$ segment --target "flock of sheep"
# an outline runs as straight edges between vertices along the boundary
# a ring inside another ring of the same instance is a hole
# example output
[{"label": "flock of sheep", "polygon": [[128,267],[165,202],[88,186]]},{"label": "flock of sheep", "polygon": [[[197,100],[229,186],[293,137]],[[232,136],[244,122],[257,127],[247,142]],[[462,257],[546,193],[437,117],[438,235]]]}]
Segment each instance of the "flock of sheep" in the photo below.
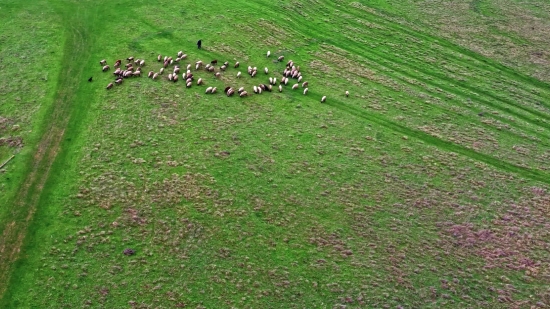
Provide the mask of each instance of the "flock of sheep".
[{"label": "flock of sheep", "polygon": [[[125,78],[136,77],[140,77],[142,73],[141,71],[145,64],[145,60],[132,57],[127,57],[127,62],[122,70],[122,60],[116,60],[114,67],[116,68],[113,73],[115,76],[115,81],[108,84],[106,89],[111,89],[115,84],[120,86]],[[181,68],[179,63],[188,57],[180,50],[175,58],[168,56],[163,57],[159,54],[157,58],[158,63],[162,61],[163,65],[158,72],[149,71],[147,76],[154,80],[158,79],[168,67],[173,71],[167,75],[167,80],[174,82],[178,82]],[[303,77],[300,71],[300,67],[291,60],[288,61],[280,79],[278,89],[281,93],[283,89],[283,85],[288,85],[291,79],[298,80],[291,89],[297,89],[302,86],[304,96],[308,91],[308,81],[302,82]],[[220,78],[223,72],[227,70],[229,66],[229,62],[225,62],[219,68],[217,72],[215,66],[219,62],[214,60],[204,66],[204,70],[213,73],[216,78]],[[273,87],[277,84],[277,78],[273,77],[269,77],[269,85],[263,83],[253,87],[254,94],[260,94],[264,91],[271,92]],[[191,70],[193,65],[187,64],[185,71],[181,76],[187,88],[191,87],[195,78]],[[236,90],[231,86],[224,88],[224,93],[228,96],[232,96],[237,92],[241,98],[250,95],[243,86]],[[247,73],[252,77],[256,76],[258,71],[257,67],[248,66]],[[100,61],[103,73],[111,69],[110,67],[105,59]],[[213,94],[217,92],[217,87],[208,87],[205,92],[207,94]],[[195,70],[198,71],[203,67],[203,62],[199,60],[195,64]],[[197,78],[196,85],[203,85],[205,81],[201,78]],[[270,72],[266,66],[263,71],[266,75]],[[283,61],[284,56],[280,56],[277,60],[279,62]],[[239,62],[235,62],[234,68],[239,68]],[[326,101],[326,95],[321,98],[322,103]],[[236,75],[237,79],[241,77],[240,70]],[[270,58],[271,54],[269,50],[266,55]],[[346,91],[346,97],[350,93]]]}]

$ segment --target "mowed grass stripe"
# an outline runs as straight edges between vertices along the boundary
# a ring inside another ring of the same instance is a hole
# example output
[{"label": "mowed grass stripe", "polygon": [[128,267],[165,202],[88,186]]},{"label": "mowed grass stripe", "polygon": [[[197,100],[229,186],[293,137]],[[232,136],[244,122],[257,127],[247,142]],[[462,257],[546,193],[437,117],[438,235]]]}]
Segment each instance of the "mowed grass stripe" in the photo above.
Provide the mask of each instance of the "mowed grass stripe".
[{"label": "mowed grass stripe", "polygon": [[[0,238],[0,247],[2,251],[2,261],[0,265],[0,282],[4,282],[0,287],[0,296],[2,300],[10,281],[11,270],[18,258],[24,243],[28,241],[26,237],[38,205],[43,197],[42,192],[49,178],[52,166],[57,156],[72,111],[74,98],[77,92],[78,85],[84,81],[82,75],[84,67],[81,63],[89,58],[91,41],[89,25],[93,25],[93,16],[96,11],[75,6],[73,10],[69,10],[65,7],[57,7],[57,11],[62,17],[65,22],[67,39],[64,47],[63,68],[58,78],[57,88],[52,111],[48,119],[49,124],[39,144],[34,157],[34,162],[12,205],[12,210],[5,222],[6,226]],[[57,3],[53,5],[65,6],[65,3]]]}]

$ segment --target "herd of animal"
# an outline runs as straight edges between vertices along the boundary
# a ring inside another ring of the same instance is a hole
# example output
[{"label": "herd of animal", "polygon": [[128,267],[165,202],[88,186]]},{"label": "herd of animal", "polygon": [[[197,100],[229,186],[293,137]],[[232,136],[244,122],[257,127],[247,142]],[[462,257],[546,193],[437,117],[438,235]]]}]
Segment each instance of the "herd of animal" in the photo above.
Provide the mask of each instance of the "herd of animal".
[{"label": "herd of animal", "polygon": [[[115,80],[107,85],[106,89],[110,89],[117,85],[121,85],[125,78],[136,77],[141,77],[143,68],[146,62],[144,59],[138,59],[131,56],[126,59],[127,63],[122,66],[122,60],[116,60],[114,64],[115,70],[114,72]],[[165,73],[165,70],[172,70],[166,76],[167,81],[178,82],[180,74],[178,75],[182,70],[180,63],[188,57],[183,51],[179,51],[176,57],[158,55],[157,61],[163,64],[158,72],[150,71],[146,75],[154,81],[158,79]],[[308,92],[308,81],[302,81],[303,77],[299,67],[291,60],[288,61],[279,81],[278,89],[279,93],[283,91],[283,85],[289,85],[290,79],[297,80],[291,87],[294,90],[300,88],[300,82],[305,96]],[[215,78],[220,78],[225,71],[229,68],[230,64],[226,60],[216,71],[217,60],[213,60],[204,66],[204,62],[200,60],[195,62],[194,68],[196,72],[203,69],[213,74]],[[254,94],[260,94],[265,91],[271,92],[278,81],[276,77],[269,77],[269,84],[261,83],[253,88]],[[195,80],[195,77],[191,70],[193,67],[189,62],[181,76],[187,88],[190,88]],[[224,89],[224,93],[228,96],[233,96],[236,92],[241,97],[245,97],[249,95],[243,86],[237,89],[233,87],[229,86]],[[257,67],[248,66],[247,72],[252,77],[256,77],[258,71]],[[100,61],[103,73],[111,69],[105,59]],[[213,94],[217,92],[217,87],[206,87],[205,94]],[[196,80],[196,85],[204,85],[204,81],[201,77]],[[284,56],[279,56],[276,61],[281,62],[284,60]],[[266,66],[263,71],[266,75],[269,74],[269,70]],[[239,62],[235,62],[233,68],[239,68]],[[236,77],[241,78],[242,74],[238,70]],[[327,97],[323,95],[321,102],[325,102]],[[272,56],[269,50],[266,55],[268,57]],[[350,96],[347,90],[345,95]]]}]

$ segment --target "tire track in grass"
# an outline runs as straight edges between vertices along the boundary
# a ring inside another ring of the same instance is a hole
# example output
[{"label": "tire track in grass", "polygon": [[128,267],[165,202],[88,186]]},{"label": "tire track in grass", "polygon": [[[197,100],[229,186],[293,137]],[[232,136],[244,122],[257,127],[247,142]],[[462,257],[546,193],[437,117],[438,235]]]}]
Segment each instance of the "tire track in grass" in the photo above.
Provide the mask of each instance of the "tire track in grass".
[{"label": "tire track in grass", "polygon": [[[470,150],[464,147],[448,141],[442,140],[420,131],[408,128],[383,118],[363,111],[355,107],[346,104],[336,99],[331,98],[324,103],[354,116],[371,122],[401,134],[416,138],[426,143],[447,151],[457,153],[492,166],[498,169],[517,174],[524,178],[541,182],[550,185],[550,175],[540,172],[522,167],[496,159],[490,156]],[[322,96],[317,92],[309,92],[317,97]]]},{"label": "tire track in grass", "polygon": [[[335,37],[335,32],[325,32],[317,28],[313,29],[307,25],[299,23],[292,19],[288,19],[287,23],[291,24],[293,29],[301,34],[306,34],[312,37],[323,37],[325,43],[333,45],[345,51],[359,56],[378,64],[380,66],[398,72],[407,77],[421,81],[426,84],[446,91],[459,97],[466,98],[472,97],[466,92],[480,94],[476,99],[477,102],[491,107],[504,113],[508,113],[531,124],[542,128],[546,130],[550,129],[550,125],[541,124],[535,119],[512,110],[508,107],[503,107],[496,103],[489,101],[490,99],[508,104],[515,108],[534,115],[543,119],[550,120],[550,114],[546,114],[518,105],[507,99],[501,99],[486,91],[464,84],[453,87],[449,87],[436,82],[432,80],[428,80],[413,73],[415,70],[431,77],[436,80],[447,80],[447,77],[435,72],[428,71],[417,66],[413,67],[409,64],[399,60],[394,57],[389,57],[384,53],[378,52],[371,50],[368,53],[356,42],[349,40],[342,42]],[[400,68],[394,66],[384,65],[382,60],[402,66]],[[260,9],[257,4],[245,3],[252,8]],[[541,135],[544,138],[550,138],[545,134],[538,132],[537,135]],[[388,72],[385,72],[387,76],[397,77]],[[460,87],[464,88],[465,90],[452,89]],[[486,62],[489,60],[477,55]],[[480,98],[483,95],[489,98]]]},{"label": "tire track in grass", "polygon": [[[0,236],[0,297],[2,301],[8,287],[13,266],[18,259],[31,223],[42,195],[42,191],[49,177],[52,166],[59,151],[70,117],[73,106],[73,102],[84,69],[81,63],[89,53],[89,38],[88,29],[84,26],[91,23],[86,19],[90,18],[89,11],[80,7],[76,4],[68,4],[64,3],[61,12],[62,18],[67,26],[66,31],[67,38],[64,46],[63,69],[58,77],[57,88],[51,113],[48,120],[49,124],[37,147],[30,170],[18,192],[16,199],[11,205],[12,209],[6,221]],[[69,9],[65,6],[73,6]]]}]

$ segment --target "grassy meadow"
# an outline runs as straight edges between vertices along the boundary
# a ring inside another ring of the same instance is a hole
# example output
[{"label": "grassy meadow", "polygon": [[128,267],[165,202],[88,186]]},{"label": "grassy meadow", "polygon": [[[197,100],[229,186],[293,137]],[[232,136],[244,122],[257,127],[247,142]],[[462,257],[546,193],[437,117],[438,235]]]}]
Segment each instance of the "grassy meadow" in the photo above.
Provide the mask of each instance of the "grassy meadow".
[{"label": "grassy meadow", "polygon": [[[0,308],[544,308],[550,305],[550,94],[549,55],[550,5],[541,0],[406,1],[206,1],[0,0],[0,164],[16,155],[0,172]],[[148,70],[158,72],[163,64],[156,61],[158,54],[175,57],[180,49],[189,56],[180,65],[216,59],[231,63],[219,79],[203,69],[191,71],[206,84],[187,88],[182,80],[170,83],[166,77],[173,65],[156,81],[146,77]],[[307,95],[291,89],[294,79],[280,91],[229,98],[222,93],[226,85],[248,90],[274,76],[279,80],[288,60],[296,62],[309,86]],[[131,78],[109,90],[115,60],[131,56],[145,60],[144,76]],[[258,67],[258,76],[252,79],[246,72],[248,66]],[[112,70],[101,72],[101,60],[106,59]],[[218,94],[204,94],[208,86],[218,87]],[[136,251],[134,255],[122,254],[127,247]],[[202,38],[202,50],[194,44]]]}]

